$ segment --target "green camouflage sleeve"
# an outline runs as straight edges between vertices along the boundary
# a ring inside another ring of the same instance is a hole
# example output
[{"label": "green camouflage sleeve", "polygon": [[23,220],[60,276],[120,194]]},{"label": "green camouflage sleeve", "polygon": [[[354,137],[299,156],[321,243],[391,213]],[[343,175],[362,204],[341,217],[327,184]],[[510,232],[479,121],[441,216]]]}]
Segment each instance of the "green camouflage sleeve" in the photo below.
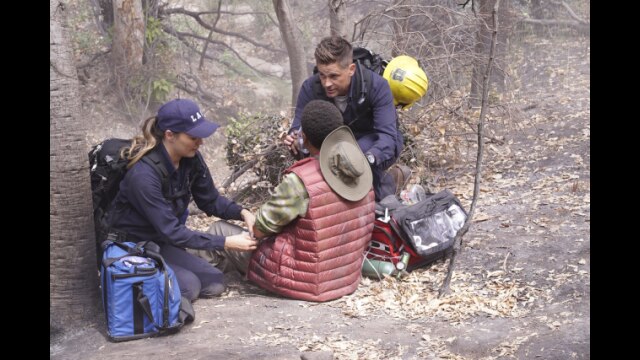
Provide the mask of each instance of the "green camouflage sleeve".
[{"label": "green camouflage sleeve", "polygon": [[276,234],[282,231],[283,228],[299,216],[304,216],[308,208],[309,196],[303,183],[299,177],[293,173],[288,173],[283,178],[282,182],[275,188],[271,198],[258,209],[256,216],[256,225],[259,230],[266,234]]}]

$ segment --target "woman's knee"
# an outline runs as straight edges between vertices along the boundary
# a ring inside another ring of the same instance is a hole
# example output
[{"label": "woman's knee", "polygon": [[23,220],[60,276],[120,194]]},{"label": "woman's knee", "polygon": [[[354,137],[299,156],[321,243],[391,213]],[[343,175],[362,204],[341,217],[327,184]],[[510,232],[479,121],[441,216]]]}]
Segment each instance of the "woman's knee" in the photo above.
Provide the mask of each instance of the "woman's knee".
[{"label": "woman's knee", "polygon": [[226,287],[223,283],[212,283],[205,287],[203,287],[200,291],[200,297],[205,298],[209,298],[221,295],[224,291],[225,291]]},{"label": "woman's knee", "polygon": [[193,301],[198,298],[202,287],[201,281],[194,273],[177,266],[176,265],[173,269],[177,279],[179,287],[180,287],[181,295],[187,298],[191,301]]},{"label": "woman's knee", "polygon": [[181,295],[188,299],[192,302],[196,300],[199,296],[200,291],[198,290],[200,289],[191,288],[187,288],[183,289],[181,286]]}]

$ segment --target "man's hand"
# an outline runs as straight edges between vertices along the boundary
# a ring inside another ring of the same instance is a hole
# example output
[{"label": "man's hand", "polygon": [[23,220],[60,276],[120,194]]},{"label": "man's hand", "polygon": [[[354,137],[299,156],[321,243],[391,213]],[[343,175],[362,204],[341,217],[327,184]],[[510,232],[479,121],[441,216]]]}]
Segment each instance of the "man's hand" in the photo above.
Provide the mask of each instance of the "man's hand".
[{"label": "man's hand", "polygon": [[234,235],[226,237],[224,246],[225,250],[247,251],[251,251],[256,249],[259,242],[251,237],[248,232],[243,232],[240,234]]},{"label": "man's hand", "polygon": [[295,130],[290,133],[284,137],[283,142],[285,146],[289,148],[289,149],[294,155],[298,155],[298,140],[297,140],[299,135],[297,130]]},{"label": "man's hand", "polygon": [[248,210],[247,209],[243,209],[240,213],[248,229],[251,236],[252,237],[254,237],[254,230],[253,230],[255,222],[255,216]]}]

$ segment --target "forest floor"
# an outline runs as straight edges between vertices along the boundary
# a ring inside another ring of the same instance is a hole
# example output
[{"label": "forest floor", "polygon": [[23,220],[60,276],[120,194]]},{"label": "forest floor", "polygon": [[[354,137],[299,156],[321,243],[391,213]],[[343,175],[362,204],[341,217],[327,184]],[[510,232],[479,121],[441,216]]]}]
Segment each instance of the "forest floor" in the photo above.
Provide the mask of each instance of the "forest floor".
[{"label": "forest floor", "polygon": [[[330,302],[314,303],[282,298],[270,294],[232,274],[228,279],[228,290],[219,298],[197,300],[194,304],[196,320],[173,335],[119,343],[107,341],[104,322],[53,338],[50,344],[50,359],[151,359],[168,358],[191,359],[299,359],[303,356],[309,359],[493,359],[497,358],[590,359],[590,39],[527,42],[519,51],[521,60],[514,69],[520,83],[511,107],[509,126],[490,124],[491,136],[501,141],[488,141],[485,154],[481,192],[472,227],[465,237],[463,251],[459,254],[449,296],[437,299],[437,290],[445,275],[447,263],[439,262],[426,269],[415,270],[407,278],[378,281],[364,279],[355,293]],[[468,210],[472,189],[474,164],[470,161],[463,174],[445,185],[456,193]],[[208,223],[194,215],[191,223],[206,229]]]}]

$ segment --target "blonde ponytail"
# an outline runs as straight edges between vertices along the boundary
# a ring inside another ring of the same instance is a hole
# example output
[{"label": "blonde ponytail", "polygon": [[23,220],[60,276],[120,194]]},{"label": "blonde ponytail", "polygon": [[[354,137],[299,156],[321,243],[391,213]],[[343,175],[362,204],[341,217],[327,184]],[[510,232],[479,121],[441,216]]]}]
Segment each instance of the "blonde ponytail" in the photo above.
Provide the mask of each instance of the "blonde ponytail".
[{"label": "blonde ponytail", "polygon": [[131,146],[123,149],[121,155],[122,157],[126,156],[129,160],[127,167],[128,170],[145,155],[154,148],[162,141],[163,135],[162,131],[156,126],[157,120],[155,116],[154,116],[144,120],[142,127],[142,135],[136,135],[132,140]]}]

